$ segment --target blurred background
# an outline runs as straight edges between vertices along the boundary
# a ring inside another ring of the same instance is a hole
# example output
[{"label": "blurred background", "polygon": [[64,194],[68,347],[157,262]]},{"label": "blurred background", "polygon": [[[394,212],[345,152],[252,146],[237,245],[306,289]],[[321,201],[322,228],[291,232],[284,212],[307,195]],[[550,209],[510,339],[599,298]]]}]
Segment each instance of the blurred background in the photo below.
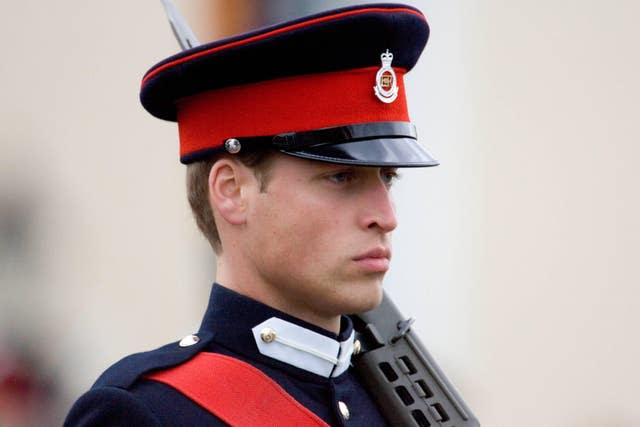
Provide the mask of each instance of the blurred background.
[{"label": "blurred background", "polygon": [[[385,283],[403,314],[417,318],[415,328],[484,426],[640,427],[639,389],[640,261],[640,172],[635,165],[640,157],[638,16],[640,3],[629,0],[404,1],[425,11],[433,32],[419,65],[406,77],[411,112],[423,142],[442,163],[438,168],[405,171],[395,191],[400,223],[394,238],[394,263]],[[76,0],[56,2],[2,0],[0,87],[0,427],[59,425],[72,403],[106,367],[127,354],[160,346],[197,330],[215,274],[212,254],[193,224],[184,193],[184,167],[178,163],[177,126],[150,117],[137,100],[141,77],[154,63],[178,51],[159,0],[91,2]],[[175,1],[202,42],[355,1],[289,0],[179,0]],[[331,45],[317,55],[331,55]]]}]

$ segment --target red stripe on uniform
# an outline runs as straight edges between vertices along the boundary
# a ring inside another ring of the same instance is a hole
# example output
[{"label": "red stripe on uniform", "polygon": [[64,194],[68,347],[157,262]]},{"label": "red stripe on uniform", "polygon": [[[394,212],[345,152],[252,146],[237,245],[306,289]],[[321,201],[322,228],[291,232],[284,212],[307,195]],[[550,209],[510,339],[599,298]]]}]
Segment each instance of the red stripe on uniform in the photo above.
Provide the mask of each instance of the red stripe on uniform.
[{"label": "red stripe on uniform", "polygon": [[308,426],[329,427],[324,421],[297,401],[272,379],[256,368],[244,362],[224,355],[211,353],[200,353],[185,363],[169,369],[148,374],[144,378],[160,382],[169,385],[230,425],[237,426]]}]

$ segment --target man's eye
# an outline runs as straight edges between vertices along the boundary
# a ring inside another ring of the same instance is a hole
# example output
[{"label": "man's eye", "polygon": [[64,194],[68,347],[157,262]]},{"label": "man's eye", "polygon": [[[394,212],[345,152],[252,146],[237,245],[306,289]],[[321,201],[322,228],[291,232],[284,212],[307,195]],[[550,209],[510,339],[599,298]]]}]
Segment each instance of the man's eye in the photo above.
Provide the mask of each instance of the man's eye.
[{"label": "man's eye", "polygon": [[382,171],[381,174],[382,179],[385,184],[390,185],[394,183],[398,178],[399,180],[399,175],[397,171],[393,170],[390,170],[386,171]]},{"label": "man's eye", "polygon": [[331,174],[328,178],[329,178],[329,180],[335,183],[347,183],[353,181],[354,177],[354,175],[352,172],[344,171],[343,172],[339,172]]}]

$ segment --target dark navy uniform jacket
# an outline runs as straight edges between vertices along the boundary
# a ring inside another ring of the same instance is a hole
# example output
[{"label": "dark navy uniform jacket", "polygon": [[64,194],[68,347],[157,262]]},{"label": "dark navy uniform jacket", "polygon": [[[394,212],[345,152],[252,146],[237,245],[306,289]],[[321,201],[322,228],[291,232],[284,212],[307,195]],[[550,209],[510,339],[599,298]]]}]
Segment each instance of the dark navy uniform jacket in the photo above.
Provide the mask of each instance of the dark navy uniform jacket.
[{"label": "dark navy uniform jacket", "polygon": [[[142,378],[145,373],[178,365],[190,359],[201,351],[224,354],[248,363],[265,373],[298,401],[332,426],[365,426],[369,427],[386,425],[371,398],[350,369],[335,376],[321,375],[262,354],[251,329],[274,317],[290,323],[305,333],[311,332],[344,343],[352,334],[353,329],[350,319],[343,317],[340,335],[336,335],[215,284],[212,290],[209,304],[197,336],[200,340],[192,345],[181,346],[176,342],[152,351],[131,355],[118,362],[103,373],[90,390],[74,404],[63,426],[217,426],[226,424],[191,400],[167,385]],[[344,418],[345,406],[349,414],[348,419]]]}]

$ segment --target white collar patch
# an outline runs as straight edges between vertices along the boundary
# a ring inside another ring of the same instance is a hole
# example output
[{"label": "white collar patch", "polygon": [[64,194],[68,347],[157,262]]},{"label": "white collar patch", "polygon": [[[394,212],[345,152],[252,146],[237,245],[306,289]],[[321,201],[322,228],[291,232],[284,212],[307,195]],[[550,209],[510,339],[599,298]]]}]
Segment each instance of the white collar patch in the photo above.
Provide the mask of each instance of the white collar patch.
[{"label": "white collar patch", "polygon": [[353,331],[347,340],[340,342],[277,317],[273,317],[252,328],[254,339],[261,354],[327,378],[339,376],[348,369],[353,349],[354,335]]}]

